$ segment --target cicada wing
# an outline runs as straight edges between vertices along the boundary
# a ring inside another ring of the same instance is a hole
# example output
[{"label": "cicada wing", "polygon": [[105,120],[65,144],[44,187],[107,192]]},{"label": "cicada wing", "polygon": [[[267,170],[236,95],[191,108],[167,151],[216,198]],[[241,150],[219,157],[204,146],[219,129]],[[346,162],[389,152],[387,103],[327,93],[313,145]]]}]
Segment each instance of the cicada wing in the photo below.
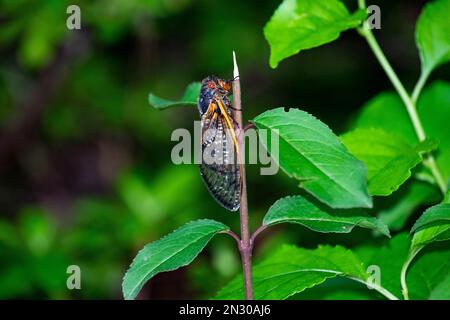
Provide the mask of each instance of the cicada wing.
[{"label": "cicada wing", "polygon": [[202,162],[200,166],[201,175],[208,189],[217,202],[230,211],[235,211],[239,209],[240,203],[241,176],[240,171],[240,166],[238,162],[238,156],[237,147],[231,138],[229,130],[227,130],[222,117],[216,112],[211,116],[202,118]]}]

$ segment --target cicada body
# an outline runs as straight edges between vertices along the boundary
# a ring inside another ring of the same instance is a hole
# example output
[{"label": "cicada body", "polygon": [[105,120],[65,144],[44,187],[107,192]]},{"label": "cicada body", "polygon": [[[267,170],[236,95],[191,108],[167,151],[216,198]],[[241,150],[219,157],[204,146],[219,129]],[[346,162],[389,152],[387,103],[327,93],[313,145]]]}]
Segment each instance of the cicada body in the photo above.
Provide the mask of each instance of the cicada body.
[{"label": "cicada body", "polygon": [[198,102],[198,107],[201,118],[201,134],[202,160],[200,166],[201,175],[209,191],[216,201],[225,208],[231,211],[235,211],[239,209],[240,204],[241,184],[241,169],[239,149],[236,132],[237,126],[233,117],[232,110],[232,104],[229,98],[231,91],[231,81],[223,80],[214,76],[209,76],[202,81],[202,85]]}]

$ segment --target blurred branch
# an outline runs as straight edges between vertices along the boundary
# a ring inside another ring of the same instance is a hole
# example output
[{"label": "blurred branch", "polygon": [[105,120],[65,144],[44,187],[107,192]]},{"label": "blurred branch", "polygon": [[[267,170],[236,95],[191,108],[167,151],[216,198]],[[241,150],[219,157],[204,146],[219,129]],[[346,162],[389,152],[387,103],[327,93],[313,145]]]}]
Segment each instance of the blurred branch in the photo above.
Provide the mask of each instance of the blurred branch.
[{"label": "blurred branch", "polygon": [[48,103],[60,87],[69,71],[88,50],[90,41],[90,37],[88,31],[69,31],[70,35],[63,44],[58,53],[50,65],[41,74],[26,96],[23,104],[15,107],[16,113],[7,127],[0,134],[2,138],[0,141],[0,171],[8,165],[8,162],[13,160],[21,150],[31,142],[34,133],[40,122],[44,110]]}]

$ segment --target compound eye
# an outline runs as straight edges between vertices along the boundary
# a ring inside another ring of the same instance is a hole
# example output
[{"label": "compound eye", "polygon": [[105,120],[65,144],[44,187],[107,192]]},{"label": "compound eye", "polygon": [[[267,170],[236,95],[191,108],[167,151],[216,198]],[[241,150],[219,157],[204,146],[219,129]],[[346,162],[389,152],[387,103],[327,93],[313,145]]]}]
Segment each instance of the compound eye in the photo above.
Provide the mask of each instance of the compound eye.
[{"label": "compound eye", "polygon": [[208,84],[208,88],[213,89],[215,88],[215,85],[213,81],[209,81]]}]

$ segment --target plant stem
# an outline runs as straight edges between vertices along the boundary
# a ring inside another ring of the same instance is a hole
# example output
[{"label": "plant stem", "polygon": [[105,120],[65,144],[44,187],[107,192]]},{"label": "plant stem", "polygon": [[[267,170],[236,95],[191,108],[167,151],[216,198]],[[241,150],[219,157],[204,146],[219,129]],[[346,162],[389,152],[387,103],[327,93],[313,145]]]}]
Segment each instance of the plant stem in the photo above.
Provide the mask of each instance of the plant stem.
[{"label": "plant stem", "polygon": [[238,141],[240,153],[241,173],[241,182],[240,213],[240,222],[241,238],[239,246],[239,250],[241,255],[244,279],[245,296],[246,300],[253,300],[252,275],[251,265],[252,247],[250,242],[249,221],[247,198],[247,194],[244,151],[244,134],[242,116],[241,94],[240,85],[239,72],[236,60],[235,52],[233,50],[233,57],[234,67],[233,76],[235,80],[233,82],[233,98],[234,106],[233,115],[239,128]]},{"label": "plant stem", "polygon": [[420,76],[418,81],[415,86],[411,97],[413,103],[416,104],[419,96],[428,78],[429,74],[428,72],[422,72]]},{"label": "plant stem", "polygon": [[408,288],[407,287],[406,280],[406,276],[407,270],[410,264],[423,247],[419,247],[412,252],[410,252],[407,259],[403,265],[402,267],[400,279],[401,281],[402,293],[404,297],[405,300],[409,300]]},{"label": "plant stem", "polygon": [[[388,61],[366,21],[360,29],[360,34],[364,36],[373,52],[402,100],[405,106],[419,141],[421,142],[426,139],[426,135],[416,109],[416,103],[419,94],[425,83],[427,76],[426,74],[421,75],[414,91],[415,91],[414,100],[410,96]],[[438,186],[444,195],[446,191],[446,184],[438,167],[433,156],[430,153],[425,159],[424,164],[431,172]],[[366,9],[365,0],[360,0],[358,1],[360,9]]]}]

